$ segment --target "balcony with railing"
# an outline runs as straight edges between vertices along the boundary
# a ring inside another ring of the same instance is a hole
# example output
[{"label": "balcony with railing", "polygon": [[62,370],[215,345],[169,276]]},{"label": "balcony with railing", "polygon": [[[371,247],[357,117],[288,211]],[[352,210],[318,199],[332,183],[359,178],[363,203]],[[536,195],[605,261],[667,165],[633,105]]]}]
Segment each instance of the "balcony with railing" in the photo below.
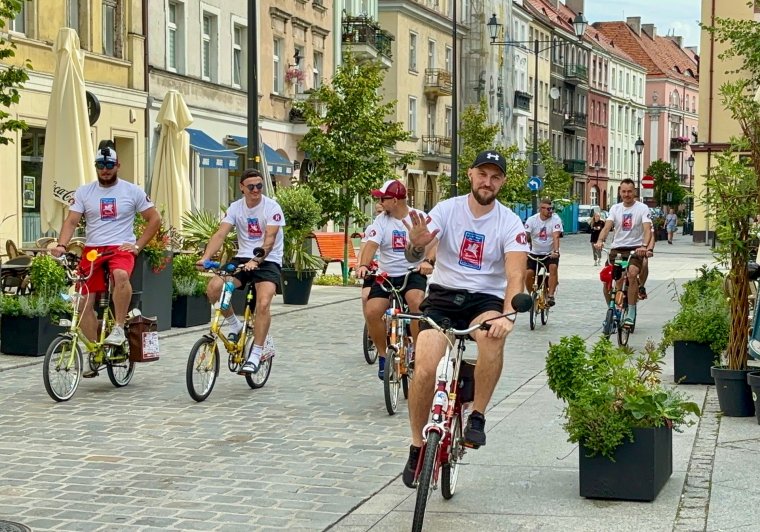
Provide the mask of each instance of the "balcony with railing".
[{"label": "balcony with railing", "polygon": [[574,131],[587,128],[587,115],[584,113],[569,113],[565,115],[563,126],[565,130]]},{"label": "balcony with railing", "polygon": [[575,174],[584,174],[586,167],[586,160],[570,159],[565,159],[563,162],[564,170],[570,173]]},{"label": "balcony with railing", "polygon": [[530,114],[530,103],[532,98],[532,94],[522,91],[516,90],[514,94],[514,108],[517,113],[522,115]]},{"label": "balcony with railing", "polygon": [[424,160],[428,159],[435,160],[442,158],[448,158],[451,154],[451,138],[446,136],[434,135],[423,135],[421,141],[421,159]]},{"label": "balcony with railing", "polygon": [[394,39],[393,35],[383,29],[369,17],[363,16],[349,16],[342,19],[342,46],[344,51],[349,51],[359,60],[380,59],[387,67],[391,67],[392,51],[391,43]]},{"label": "balcony with railing", "polygon": [[689,143],[689,137],[672,137],[670,140],[670,152],[681,152],[685,150]]},{"label": "balcony with railing", "polygon": [[572,84],[587,83],[588,81],[588,70],[587,66],[580,64],[569,64],[565,66],[564,73],[565,81]]},{"label": "balcony with railing", "polygon": [[424,92],[428,100],[435,100],[439,96],[448,96],[452,94],[452,73],[444,69],[428,68],[425,71],[425,79]]}]

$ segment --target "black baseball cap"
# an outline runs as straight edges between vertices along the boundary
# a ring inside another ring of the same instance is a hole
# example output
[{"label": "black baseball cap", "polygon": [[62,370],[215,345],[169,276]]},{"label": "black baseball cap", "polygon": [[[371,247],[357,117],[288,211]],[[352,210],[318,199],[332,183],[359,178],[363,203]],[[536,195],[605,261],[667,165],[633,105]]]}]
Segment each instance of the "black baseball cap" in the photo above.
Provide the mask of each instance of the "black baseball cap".
[{"label": "black baseball cap", "polygon": [[501,170],[503,174],[506,174],[506,161],[504,157],[494,150],[486,150],[478,154],[470,168],[475,168],[485,164],[492,164],[497,166]]}]

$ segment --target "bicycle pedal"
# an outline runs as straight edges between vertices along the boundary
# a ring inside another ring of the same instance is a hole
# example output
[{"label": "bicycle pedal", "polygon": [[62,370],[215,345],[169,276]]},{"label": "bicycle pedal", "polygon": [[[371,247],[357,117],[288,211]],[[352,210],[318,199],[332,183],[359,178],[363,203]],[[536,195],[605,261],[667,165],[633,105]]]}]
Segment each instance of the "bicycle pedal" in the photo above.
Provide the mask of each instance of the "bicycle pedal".
[{"label": "bicycle pedal", "polygon": [[85,371],[87,372],[83,372],[82,377],[85,378],[94,378],[100,375],[99,374],[97,371]]},{"label": "bicycle pedal", "polygon": [[470,442],[464,441],[463,444],[464,447],[471,449],[475,449],[475,450],[479,449],[480,446],[481,445]]}]

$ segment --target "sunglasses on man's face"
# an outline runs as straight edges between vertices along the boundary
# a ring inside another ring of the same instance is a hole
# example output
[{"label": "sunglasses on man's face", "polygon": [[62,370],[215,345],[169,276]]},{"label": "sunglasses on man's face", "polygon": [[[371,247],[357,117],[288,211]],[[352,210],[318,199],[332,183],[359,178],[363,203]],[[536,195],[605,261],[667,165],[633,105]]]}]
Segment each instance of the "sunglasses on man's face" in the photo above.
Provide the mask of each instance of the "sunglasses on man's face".
[{"label": "sunglasses on man's face", "polygon": [[258,184],[254,184],[244,185],[247,190],[253,192],[251,191],[258,190],[262,190],[264,185],[262,184],[264,183],[256,183]]},{"label": "sunglasses on man's face", "polygon": [[107,162],[97,162],[95,163],[95,167],[99,170],[107,169],[110,170],[116,167],[116,162],[110,161]]}]

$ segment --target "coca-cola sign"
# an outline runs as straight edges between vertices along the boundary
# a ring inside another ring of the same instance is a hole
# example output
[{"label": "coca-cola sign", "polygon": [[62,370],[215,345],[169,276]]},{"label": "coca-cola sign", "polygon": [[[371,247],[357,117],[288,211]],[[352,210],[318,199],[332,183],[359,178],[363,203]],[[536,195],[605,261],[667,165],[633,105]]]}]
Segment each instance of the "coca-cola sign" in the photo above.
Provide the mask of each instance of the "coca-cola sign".
[{"label": "coca-cola sign", "polygon": [[68,206],[73,205],[74,201],[75,194],[75,190],[69,190],[61,186],[59,186],[57,181],[53,181],[53,195],[54,199]]}]

